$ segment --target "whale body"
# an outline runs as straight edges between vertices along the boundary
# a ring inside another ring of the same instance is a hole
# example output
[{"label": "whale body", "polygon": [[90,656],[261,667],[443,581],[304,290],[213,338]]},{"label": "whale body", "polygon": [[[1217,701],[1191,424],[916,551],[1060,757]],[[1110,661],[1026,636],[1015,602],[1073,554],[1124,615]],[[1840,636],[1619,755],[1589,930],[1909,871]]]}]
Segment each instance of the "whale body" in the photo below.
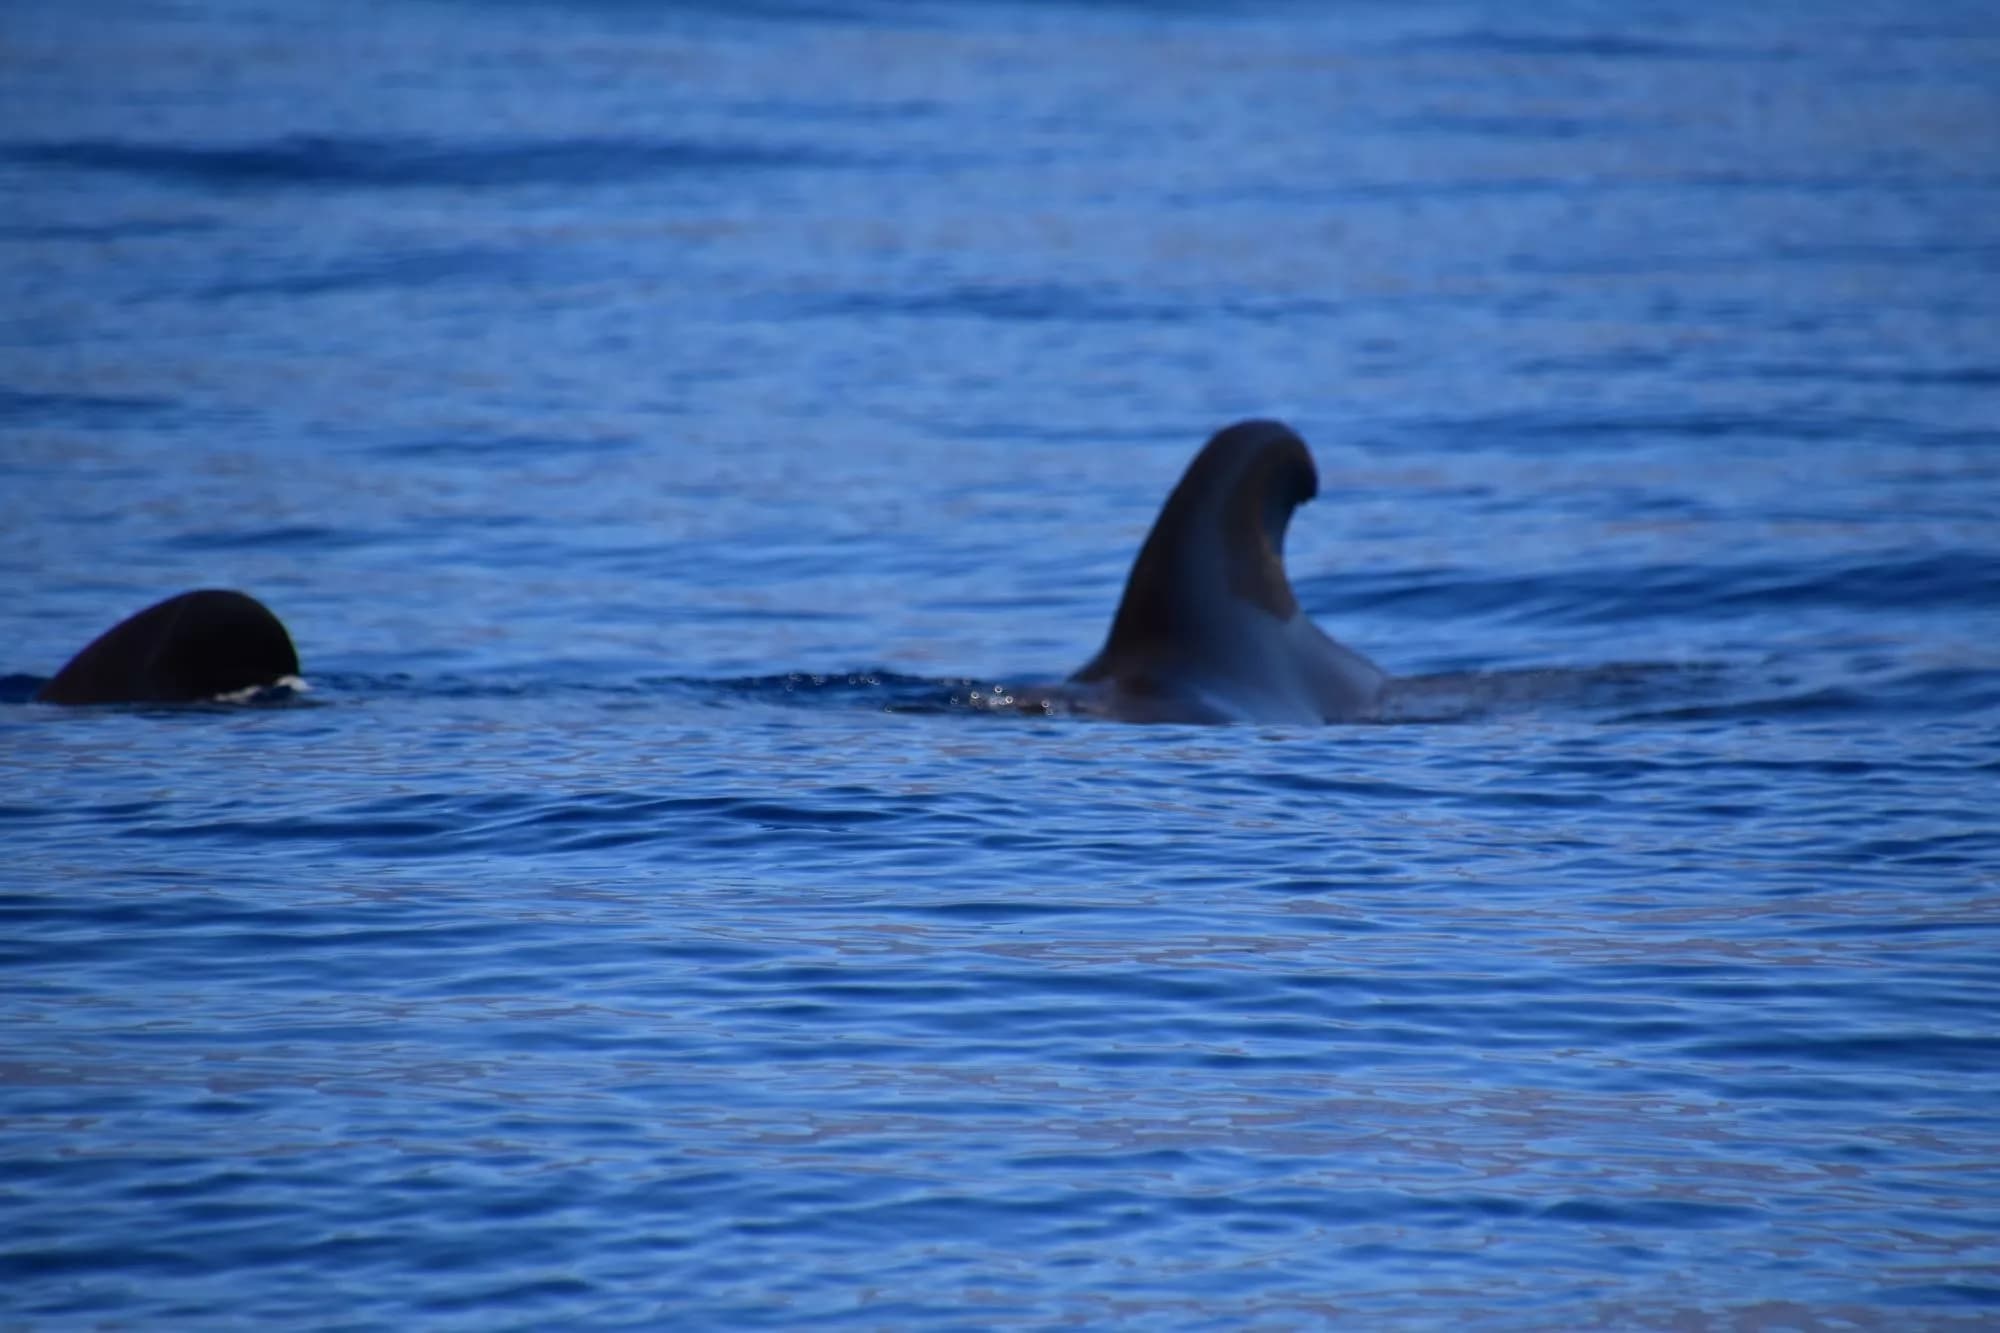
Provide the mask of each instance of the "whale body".
[{"label": "whale body", "polygon": [[1227,427],[1209,439],[1170,494],[1135,560],[1106,640],[1099,653],[1070,678],[1070,685],[1088,687],[1083,701],[1089,710],[1127,721],[1316,723],[1350,721],[1370,716],[1390,678],[1367,658],[1324,634],[1299,607],[1283,564],[1283,541],[1293,511],[1318,493],[1317,469],[1304,441],[1282,422],[1252,419]]},{"label": "whale body", "polygon": [[35,694],[36,701],[57,704],[92,704],[202,701],[280,682],[299,673],[299,659],[286,627],[266,606],[247,594],[231,590],[199,589],[170,597],[123,620],[87,645]]}]

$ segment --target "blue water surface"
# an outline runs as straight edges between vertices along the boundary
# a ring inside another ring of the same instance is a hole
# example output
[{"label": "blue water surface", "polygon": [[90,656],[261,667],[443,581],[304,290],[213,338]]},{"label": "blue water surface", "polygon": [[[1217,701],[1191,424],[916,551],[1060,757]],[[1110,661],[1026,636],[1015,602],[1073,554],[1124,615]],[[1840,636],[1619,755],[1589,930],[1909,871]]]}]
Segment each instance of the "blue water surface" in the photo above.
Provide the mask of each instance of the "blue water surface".
[{"label": "blue water surface", "polygon": [[[1942,1329],[2000,1327],[2000,11],[1985,3],[1081,4],[16,0],[0,23],[0,1323],[43,1328],[1193,1327]],[[1410,705],[1366,726],[1160,728],[1022,715],[1003,701],[1091,656],[1156,507],[1208,432],[1248,415],[1283,417],[1314,445],[1323,484],[1288,543],[1298,597],[1323,627],[1421,686]],[[196,585],[249,589],[293,627],[311,690],[257,707],[54,709],[26,698],[72,651],[125,613]]]}]

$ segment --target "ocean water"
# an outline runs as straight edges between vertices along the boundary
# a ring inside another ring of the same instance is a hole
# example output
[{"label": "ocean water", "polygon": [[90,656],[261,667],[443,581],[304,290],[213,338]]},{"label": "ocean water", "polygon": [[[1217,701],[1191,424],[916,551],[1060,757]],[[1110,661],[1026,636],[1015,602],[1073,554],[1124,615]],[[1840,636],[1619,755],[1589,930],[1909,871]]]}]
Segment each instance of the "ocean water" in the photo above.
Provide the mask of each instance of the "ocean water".
[{"label": "ocean water", "polygon": [[[16,0],[0,16],[0,1322],[11,1328],[1190,1327],[1928,1329],[2000,1327],[2000,12],[1978,3],[1015,4]],[[1294,520],[1288,562],[1306,610],[1415,688],[1413,707],[1365,726],[1138,727],[991,706],[1093,654],[1152,514],[1208,432],[1252,414],[1287,419],[1315,448],[1323,493]],[[310,691],[258,707],[53,709],[26,696],[98,630],[174,590],[244,587],[292,626]]]}]

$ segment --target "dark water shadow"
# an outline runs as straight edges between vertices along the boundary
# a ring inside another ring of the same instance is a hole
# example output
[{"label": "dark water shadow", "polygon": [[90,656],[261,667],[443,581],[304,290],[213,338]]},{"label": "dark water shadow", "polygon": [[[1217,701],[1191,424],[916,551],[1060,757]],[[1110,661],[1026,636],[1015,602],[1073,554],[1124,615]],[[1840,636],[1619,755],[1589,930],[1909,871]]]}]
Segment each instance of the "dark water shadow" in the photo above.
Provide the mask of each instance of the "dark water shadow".
[{"label": "dark water shadow", "polygon": [[123,139],[88,139],[17,144],[0,148],[0,159],[21,165],[149,177],[212,188],[482,188],[528,186],[625,186],[632,180],[673,174],[847,165],[848,158],[791,144],[617,137],[457,142],[411,137],[295,135],[242,143],[194,146]]}]

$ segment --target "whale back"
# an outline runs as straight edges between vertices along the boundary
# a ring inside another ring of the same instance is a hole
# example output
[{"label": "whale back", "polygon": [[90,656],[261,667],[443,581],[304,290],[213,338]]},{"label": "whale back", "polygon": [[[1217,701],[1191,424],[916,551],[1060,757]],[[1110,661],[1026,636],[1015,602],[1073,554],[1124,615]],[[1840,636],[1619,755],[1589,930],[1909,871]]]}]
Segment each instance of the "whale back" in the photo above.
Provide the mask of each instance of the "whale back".
[{"label": "whale back", "polygon": [[300,672],[296,650],[283,624],[264,604],[241,592],[203,588],[171,597],[120,622],[78,652],[34,697],[39,701],[58,704],[84,704],[197,701],[271,684]]},{"label": "whale back", "polygon": [[1294,510],[1318,493],[1318,474],[1309,449],[1298,435],[1280,422],[1252,419],[1214,434],[1190,464],[1165,502],[1135,560],[1103,649],[1070,679],[1080,684],[1105,682],[1117,690],[1119,715],[1189,720],[1248,718],[1329,720],[1358,715],[1372,702],[1384,675],[1366,659],[1328,638],[1302,613],[1282,561],[1285,536]]}]

